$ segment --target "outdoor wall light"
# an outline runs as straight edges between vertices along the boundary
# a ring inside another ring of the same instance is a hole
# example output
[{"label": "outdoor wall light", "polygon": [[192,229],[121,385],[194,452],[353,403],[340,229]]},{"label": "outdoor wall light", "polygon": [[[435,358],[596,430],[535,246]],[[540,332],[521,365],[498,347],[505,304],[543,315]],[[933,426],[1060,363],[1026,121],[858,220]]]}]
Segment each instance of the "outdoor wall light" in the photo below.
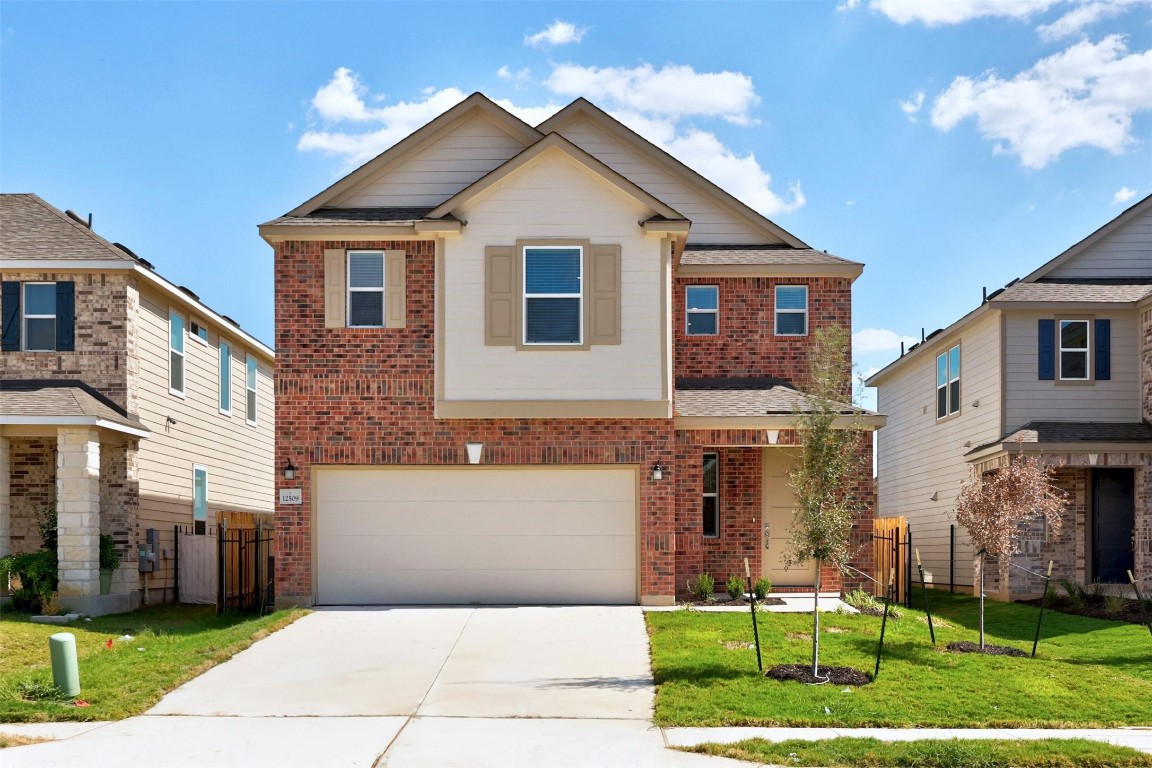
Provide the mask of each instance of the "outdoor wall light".
[{"label": "outdoor wall light", "polygon": [[283,470],[283,475],[286,480],[294,480],[296,475],[296,467],[294,466],[289,458],[286,462],[286,464]]},{"label": "outdoor wall light", "polygon": [[780,430],[776,429],[766,429],[766,434],[769,444],[774,445],[778,444]]},{"label": "outdoor wall light", "polygon": [[466,445],[468,460],[470,464],[479,464],[481,460],[484,443],[480,442],[468,442]]},{"label": "outdoor wall light", "polygon": [[658,460],[653,467],[652,472],[652,479],[655,481],[659,481],[663,479],[663,475],[665,468]]}]

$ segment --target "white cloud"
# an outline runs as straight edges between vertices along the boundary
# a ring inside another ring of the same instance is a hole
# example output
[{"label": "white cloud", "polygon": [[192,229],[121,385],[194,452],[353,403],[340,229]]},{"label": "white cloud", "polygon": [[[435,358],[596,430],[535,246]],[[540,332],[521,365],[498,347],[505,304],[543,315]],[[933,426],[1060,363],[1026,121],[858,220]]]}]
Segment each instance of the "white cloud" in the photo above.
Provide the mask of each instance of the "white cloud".
[{"label": "white cloud", "polygon": [[837,5],[836,10],[840,12],[850,11],[856,8],[859,4],[861,0],[843,0]]},{"label": "white cloud", "polygon": [[1113,195],[1113,204],[1121,204],[1126,203],[1135,198],[1141,194],[1139,191],[1130,189],[1126,186],[1124,186]]},{"label": "white cloud", "polygon": [[[602,68],[555,64],[544,84],[553,93],[567,100],[582,95],[646,138],[761,213],[771,215],[793,211],[807,203],[800,181],[792,181],[783,195],[773,190],[771,177],[751,151],[742,155],[725,145],[715,134],[688,122],[693,119],[720,119],[740,127],[758,124],[751,111],[759,101],[750,77],[737,72],[697,72],[690,66],[668,65],[658,69],[646,64],[633,68]],[[300,151],[318,151],[344,157],[348,166],[356,166],[375,156],[465,98],[465,92],[454,87],[428,91],[417,101],[369,107],[380,99],[369,94],[354,72],[342,67],[318,91],[312,102],[315,114],[325,125],[320,128],[310,127],[297,143]],[[550,99],[543,105],[519,105],[506,98],[494,102],[531,125],[538,125],[564,106]],[[379,123],[373,130],[342,130],[331,126],[340,123]],[[518,75],[504,66],[496,73],[507,80]]]},{"label": "white cloud", "polygon": [[[892,330],[873,328],[865,328],[853,334],[852,338],[853,354],[860,355],[883,352],[899,352],[902,341],[906,347],[916,343],[917,339],[907,336],[901,336]],[[866,377],[872,374],[868,373]]]},{"label": "white cloud", "polygon": [[547,45],[555,46],[581,42],[589,27],[578,27],[570,22],[557,20],[540,32],[525,36],[524,41],[525,45],[536,47]]},{"label": "white cloud", "polygon": [[1096,0],[1080,4],[1060,17],[1054,22],[1037,27],[1037,32],[1042,40],[1049,42],[1076,35],[1085,28],[1101,20],[1119,15],[1138,3],[1145,3],[1149,0]]},{"label": "white cloud", "polygon": [[529,68],[523,68],[514,72],[505,64],[497,70],[497,76],[503,79],[520,83],[530,79],[531,73]]},{"label": "white cloud", "polygon": [[916,115],[922,108],[926,95],[924,89],[918,89],[909,100],[900,100],[899,107],[912,122],[916,121]]},{"label": "white cloud", "polygon": [[1015,19],[1028,19],[1034,14],[1044,11],[1063,0],[871,0],[869,7],[901,25],[917,22],[930,26],[957,24],[984,17],[1005,17]]},{"label": "white cloud", "polygon": [[931,115],[932,125],[946,132],[968,117],[974,118],[982,138],[995,142],[993,153],[1014,152],[1026,168],[1041,169],[1065,151],[1076,147],[1093,146],[1117,155],[1135,141],[1130,133],[1133,114],[1152,108],[1152,50],[1129,53],[1123,36],[1111,35],[1096,43],[1084,41],[1042,60],[1029,69],[1006,81],[990,71],[976,78],[957,77],[947,89],[935,98]]}]

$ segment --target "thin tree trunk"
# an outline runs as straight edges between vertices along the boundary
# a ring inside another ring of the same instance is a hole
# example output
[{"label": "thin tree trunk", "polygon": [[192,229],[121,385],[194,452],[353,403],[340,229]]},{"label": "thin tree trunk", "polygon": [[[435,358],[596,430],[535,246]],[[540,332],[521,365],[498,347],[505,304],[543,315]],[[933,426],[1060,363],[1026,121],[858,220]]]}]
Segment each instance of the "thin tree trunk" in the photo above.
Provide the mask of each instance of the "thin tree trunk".
[{"label": "thin tree trunk", "polygon": [[984,582],[986,559],[986,555],[982,552],[979,557],[979,646],[982,652],[985,647],[985,632],[984,627],[985,611],[984,613],[985,605]]},{"label": "thin tree trunk", "polygon": [[817,559],[816,564],[813,622],[812,670],[813,677],[817,677],[818,673],[819,639],[819,598],[821,586],[821,580],[822,560]]}]

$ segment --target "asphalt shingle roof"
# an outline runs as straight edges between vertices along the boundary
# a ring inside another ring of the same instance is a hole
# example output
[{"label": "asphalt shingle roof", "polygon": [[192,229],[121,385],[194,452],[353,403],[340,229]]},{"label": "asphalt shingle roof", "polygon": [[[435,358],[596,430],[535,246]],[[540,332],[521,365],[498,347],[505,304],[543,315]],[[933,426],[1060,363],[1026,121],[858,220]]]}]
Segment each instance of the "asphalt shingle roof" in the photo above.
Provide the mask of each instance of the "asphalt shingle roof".
[{"label": "asphalt shingle roof", "polygon": [[969,454],[976,453],[998,444],[1019,442],[1031,444],[1089,442],[1114,443],[1148,443],[1152,450],[1152,426],[1144,422],[1129,423],[1032,421],[1007,434],[999,440],[979,446],[971,450]]},{"label": "asphalt shingle roof", "polygon": [[[677,415],[687,417],[754,417],[770,415],[789,415],[811,411],[812,398],[779,379],[707,379],[701,380],[677,379],[675,393],[675,410]],[[849,404],[836,404],[839,412],[843,414],[864,414],[868,413]]]},{"label": "asphalt shingle roof", "polygon": [[131,257],[83,225],[71,219],[45,202],[35,194],[0,194],[0,258],[27,260],[121,260],[131,263],[135,262]]},{"label": "asphalt shingle roof", "polygon": [[688,243],[681,258],[681,265],[750,265],[831,264],[840,265],[857,263],[812,248],[795,248],[770,244],[759,245],[694,244]]},{"label": "asphalt shingle roof", "polygon": [[433,208],[429,207],[366,207],[362,208],[322,208],[303,216],[285,216],[272,220],[266,224],[284,224],[321,226],[338,225],[361,225],[414,222],[424,219]]},{"label": "asphalt shingle roof", "polygon": [[1152,293],[1152,283],[1134,281],[1123,284],[1091,282],[1047,282],[1017,283],[1009,287],[989,301],[995,302],[1083,302],[1106,303],[1129,303],[1138,301]]},{"label": "asphalt shingle roof", "polygon": [[139,420],[128,415],[114,403],[94,389],[78,380],[0,380],[0,416],[45,417],[86,417],[100,419],[142,430],[148,430]]}]

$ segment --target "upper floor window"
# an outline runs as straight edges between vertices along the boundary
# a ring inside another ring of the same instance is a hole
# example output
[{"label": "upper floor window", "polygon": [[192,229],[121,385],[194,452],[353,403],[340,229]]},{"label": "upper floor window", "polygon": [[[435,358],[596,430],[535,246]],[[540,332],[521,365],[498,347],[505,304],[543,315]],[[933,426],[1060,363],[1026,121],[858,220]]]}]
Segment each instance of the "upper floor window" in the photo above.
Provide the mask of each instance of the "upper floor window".
[{"label": "upper floor window", "polygon": [[185,389],[185,321],[183,316],[174,311],[170,311],[169,323],[170,327],[169,384],[170,393],[183,397]]},{"label": "upper floor window", "polygon": [[719,454],[715,452],[704,452],[703,457],[702,475],[703,475],[702,489],[703,537],[708,538],[715,538],[719,537],[720,524],[719,519],[719,495],[718,491],[719,477]]},{"label": "upper floor window", "polygon": [[246,419],[249,424],[256,425],[257,421],[257,362],[255,357],[248,355],[246,362]]},{"label": "upper floor window", "polygon": [[1090,341],[1088,320],[1059,320],[1059,376],[1060,380],[1083,381],[1089,380],[1089,349]]},{"label": "upper floor window", "polygon": [[808,334],[808,287],[803,285],[778,285],[775,289],[775,335],[787,335],[802,336]]},{"label": "upper floor window", "polygon": [[960,346],[958,344],[937,357],[937,418],[942,419],[960,411]]},{"label": "upper floor window", "polygon": [[189,322],[189,336],[195,340],[206,345],[208,341],[208,331],[206,327],[194,318],[191,318]]},{"label": "upper floor window", "polygon": [[707,335],[716,335],[718,331],[718,286],[694,286],[686,286],[685,304],[686,310],[686,335],[690,336]]},{"label": "upper floor window", "polygon": [[228,343],[222,340],[219,343],[219,396],[218,406],[221,414],[231,415],[231,349]]},{"label": "upper floor window", "polygon": [[582,276],[583,247],[524,247],[524,290],[523,295],[524,331],[524,344],[549,344],[578,345],[582,343],[583,318]]},{"label": "upper floor window", "polygon": [[2,347],[4,351],[74,351],[74,332],[75,320],[74,283],[70,281],[52,282],[30,282],[4,281],[0,301],[3,308]]},{"label": "upper floor window", "polygon": [[385,254],[381,251],[353,251],[348,253],[347,322],[348,327],[383,327],[385,323],[384,297],[385,293]]}]

